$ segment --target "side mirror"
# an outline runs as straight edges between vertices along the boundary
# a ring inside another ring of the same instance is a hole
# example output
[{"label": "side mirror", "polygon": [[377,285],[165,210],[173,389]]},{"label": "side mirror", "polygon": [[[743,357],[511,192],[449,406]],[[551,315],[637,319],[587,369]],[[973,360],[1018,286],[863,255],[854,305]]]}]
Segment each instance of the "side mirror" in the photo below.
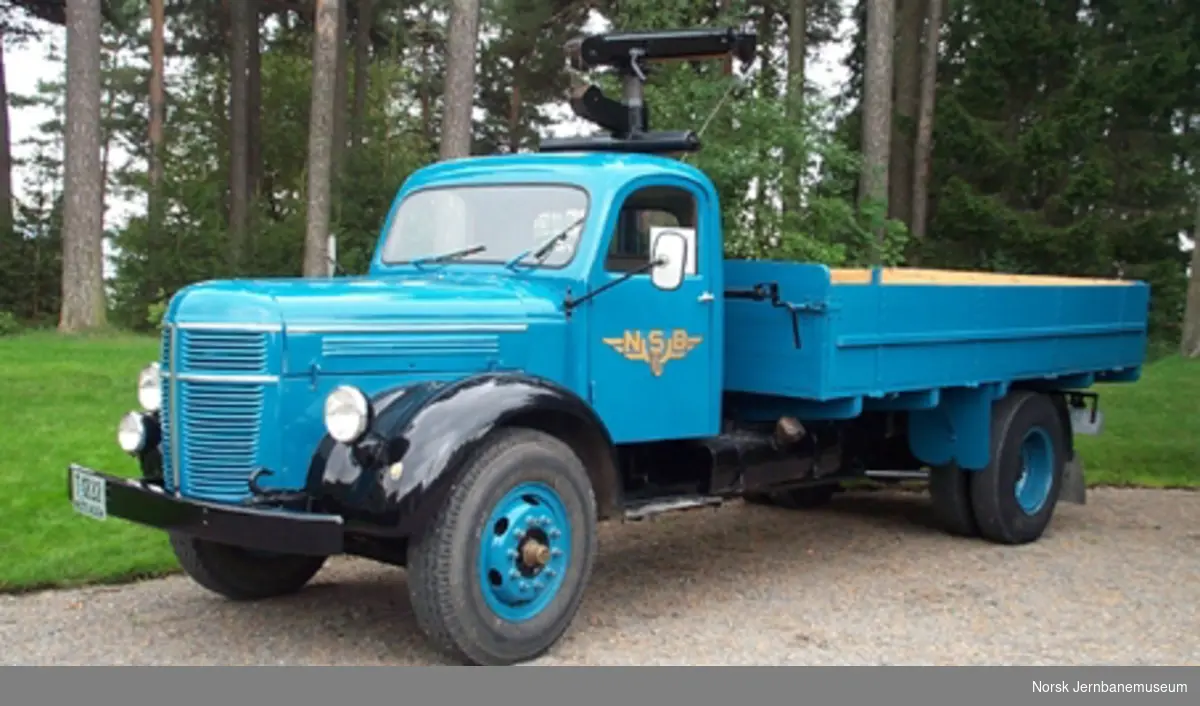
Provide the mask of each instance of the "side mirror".
[{"label": "side mirror", "polygon": [[652,245],[651,260],[657,263],[651,272],[652,283],[659,289],[668,291],[676,289],[681,285],[686,270],[688,241],[682,234],[670,231],[658,233]]}]

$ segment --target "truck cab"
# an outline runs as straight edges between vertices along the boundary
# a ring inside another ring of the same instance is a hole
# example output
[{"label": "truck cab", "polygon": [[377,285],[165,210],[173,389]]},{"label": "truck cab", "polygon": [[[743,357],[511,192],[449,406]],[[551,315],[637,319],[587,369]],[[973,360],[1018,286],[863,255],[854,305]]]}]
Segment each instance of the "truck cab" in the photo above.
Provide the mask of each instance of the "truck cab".
[{"label": "truck cab", "polygon": [[834,270],[819,264],[726,260],[720,206],[710,178],[677,156],[700,148],[694,132],[649,132],[640,88],[647,62],[754,56],[753,34],[706,29],[595,35],[568,47],[577,66],[614,68],[626,82],[623,102],[608,99],[593,86],[574,96],[573,108],[610,134],[545,142],[538,153],[471,157],[428,165],[406,179],[382,225],[368,274],[356,277],[208,281],[177,291],[164,316],[161,356],[138,375],[138,409],[119,420],[117,441],[141,469],[134,479],[74,464],[67,471],[74,509],[91,518],[117,517],[166,531],[183,570],[200,585],[233,600],[263,599],[301,590],[331,556],[345,553],[406,567],[414,613],[429,639],[461,662],[511,665],[550,650],[573,620],[596,559],[596,523],[722,503],[734,498],[803,510],[829,501],[845,482],[885,468],[928,476],[934,509],[951,532],[1009,545],[1037,540],[1060,500],[1083,502],[1083,481],[1071,438],[1101,428],[1092,383],[1136,380],[1145,348],[1147,288],[1140,283],[898,270]]}]

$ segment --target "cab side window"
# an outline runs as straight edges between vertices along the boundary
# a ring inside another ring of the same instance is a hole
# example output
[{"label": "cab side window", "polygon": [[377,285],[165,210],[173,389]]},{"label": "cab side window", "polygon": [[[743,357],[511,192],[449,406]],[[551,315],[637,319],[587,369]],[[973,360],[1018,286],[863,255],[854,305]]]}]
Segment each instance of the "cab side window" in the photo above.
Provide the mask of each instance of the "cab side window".
[{"label": "cab side window", "polygon": [[628,272],[649,264],[651,251],[651,229],[657,227],[696,228],[697,210],[695,199],[689,191],[675,187],[648,187],[632,193],[622,205],[606,259],[605,267],[608,272]]}]

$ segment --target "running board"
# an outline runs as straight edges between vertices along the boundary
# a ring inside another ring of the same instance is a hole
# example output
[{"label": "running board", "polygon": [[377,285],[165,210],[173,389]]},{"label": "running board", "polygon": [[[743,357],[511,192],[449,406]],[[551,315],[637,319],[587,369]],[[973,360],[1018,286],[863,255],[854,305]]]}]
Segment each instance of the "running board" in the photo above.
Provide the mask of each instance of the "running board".
[{"label": "running board", "polygon": [[724,498],[714,496],[690,495],[683,496],[673,496],[642,501],[636,501],[627,506],[624,511],[624,519],[632,521],[639,521],[659,514],[703,507],[717,507],[724,503]]}]

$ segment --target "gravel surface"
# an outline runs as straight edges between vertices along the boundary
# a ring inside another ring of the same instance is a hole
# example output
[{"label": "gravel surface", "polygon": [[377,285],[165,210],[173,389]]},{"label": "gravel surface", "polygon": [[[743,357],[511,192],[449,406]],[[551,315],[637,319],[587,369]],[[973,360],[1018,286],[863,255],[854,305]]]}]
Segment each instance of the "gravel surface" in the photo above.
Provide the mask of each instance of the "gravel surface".
[{"label": "gravel surface", "polygon": [[[1091,492],[1088,506],[1063,505],[1041,542],[1016,549],[949,537],[930,526],[927,496],[902,493],[845,494],[823,511],[790,511],[731,503],[723,508],[667,515],[648,522],[604,525],[596,571],[574,628],[539,664],[1200,664],[1200,492],[1099,489]],[[0,662],[7,664],[444,664],[444,659],[427,648],[413,621],[402,570],[359,560],[335,560],[299,595],[253,605],[225,603],[180,576],[125,586],[0,597]]]}]

